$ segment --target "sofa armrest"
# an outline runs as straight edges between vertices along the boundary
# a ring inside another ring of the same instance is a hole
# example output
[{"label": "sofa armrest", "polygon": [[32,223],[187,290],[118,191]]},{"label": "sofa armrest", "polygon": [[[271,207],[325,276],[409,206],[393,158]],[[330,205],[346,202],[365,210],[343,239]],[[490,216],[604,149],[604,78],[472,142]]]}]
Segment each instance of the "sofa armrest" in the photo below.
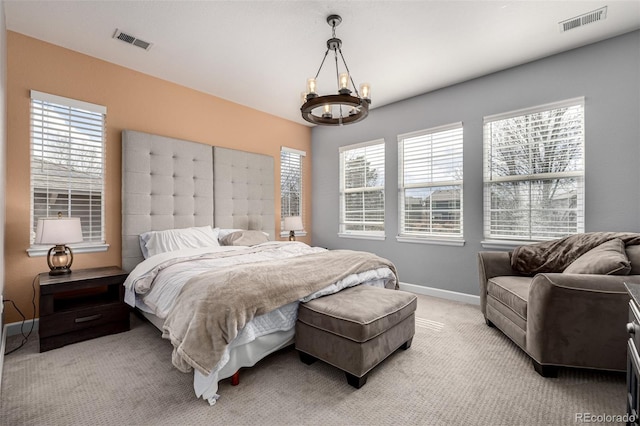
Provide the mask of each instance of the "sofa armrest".
[{"label": "sofa armrest", "polygon": [[526,349],[530,356],[542,365],[565,365],[578,367],[614,370],[626,370],[626,342],[628,338],[625,326],[628,316],[629,296],[623,284],[625,282],[640,282],[640,276],[625,276],[548,273],[536,275],[531,283],[527,307],[527,324]]},{"label": "sofa armrest", "polygon": [[512,269],[510,261],[510,252],[492,251],[480,251],[478,254],[480,297],[480,304],[483,315],[486,315],[486,302],[487,280],[494,277],[500,276],[521,275]]}]

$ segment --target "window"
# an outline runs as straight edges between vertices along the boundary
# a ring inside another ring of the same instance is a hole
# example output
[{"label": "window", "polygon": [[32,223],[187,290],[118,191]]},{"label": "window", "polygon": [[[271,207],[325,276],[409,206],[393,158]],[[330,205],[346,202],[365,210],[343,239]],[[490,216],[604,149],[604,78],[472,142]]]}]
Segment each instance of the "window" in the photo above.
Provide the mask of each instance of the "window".
[{"label": "window", "polygon": [[51,217],[61,213],[63,217],[80,217],[84,242],[95,244],[104,243],[104,153],[106,108],[104,107],[31,90],[31,245],[34,242],[36,222],[39,217]]},{"label": "window", "polygon": [[406,238],[424,238],[456,240],[462,240],[463,234],[462,196],[463,174],[463,131],[462,122],[398,136],[399,148],[399,240]]},{"label": "window", "polygon": [[340,202],[341,206],[339,235],[346,236],[377,238],[384,238],[384,217],[384,178],[385,147],[384,140],[377,140],[372,142],[340,147]]},{"label": "window", "polygon": [[[284,226],[284,217],[297,216],[303,217],[302,190],[302,161],[304,156],[306,156],[306,152],[284,147],[282,147],[280,164],[281,172],[281,230]],[[288,232],[282,232],[283,236],[288,235]],[[303,235],[299,231],[296,235]]]},{"label": "window", "polygon": [[537,241],[557,238],[584,231],[584,97],[524,110],[484,118],[484,216],[485,238],[497,240]]}]

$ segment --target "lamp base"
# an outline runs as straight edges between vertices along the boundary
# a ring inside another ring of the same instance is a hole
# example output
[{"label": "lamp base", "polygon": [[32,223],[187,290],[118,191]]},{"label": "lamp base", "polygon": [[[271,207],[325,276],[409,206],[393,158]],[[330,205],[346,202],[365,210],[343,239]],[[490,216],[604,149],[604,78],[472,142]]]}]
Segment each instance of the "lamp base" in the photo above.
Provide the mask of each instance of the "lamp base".
[{"label": "lamp base", "polygon": [[62,275],[69,274],[72,272],[71,269],[65,268],[67,269],[53,269],[49,271],[49,275],[52,276],[57,276]]},{"label": "lamp base", "polygon": [[73,253],[70,247],[63,244],[59,244],[49,249],[47,256],[47,262],[50,269],[49,275],[54,276],[67,274],[71,273],[71,267],[73,260]]}]

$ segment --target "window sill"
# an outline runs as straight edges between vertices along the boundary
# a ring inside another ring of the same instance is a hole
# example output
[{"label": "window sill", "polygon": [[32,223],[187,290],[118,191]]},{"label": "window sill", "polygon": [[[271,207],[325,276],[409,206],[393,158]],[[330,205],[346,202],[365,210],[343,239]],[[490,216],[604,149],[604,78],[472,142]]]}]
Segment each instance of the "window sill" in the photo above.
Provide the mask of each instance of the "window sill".
[{"label": "window sill", "polygon": [[452,239],[420,237],[401,236],[397,236],[396,239],[398,242],[405,243],[429,244],[433,245],[456,246],[461,247],[465,245],[465,240],[459,239]]},{"label": "window sill", "polygon": [[503,249],[511,250],[519,246],[533,244],[537,241],[525,241],[503,240],[482,240],[481,244],[483,248],[492,249],[500,249],[505,250]]},{"label": "window sill", "polygon": [[[72,249],[74,254],[78,254],[100,252],[104,252],[108,250],[110,244],[104,243],[98,244],[69,244],[68,246]],[[26,250],[29,257],[38,257],[47,256],[49,249],[54,246],[53,244],[51,245],[36,245],[32,246]]]},{"label": "window sill", "polygon": [[363,239],[370,240],[378,240],[382,241],[386,239],[386,236],[382,235],[372,235],[360,234],[342,233],[338,233],[338,237],[343,238]]}]

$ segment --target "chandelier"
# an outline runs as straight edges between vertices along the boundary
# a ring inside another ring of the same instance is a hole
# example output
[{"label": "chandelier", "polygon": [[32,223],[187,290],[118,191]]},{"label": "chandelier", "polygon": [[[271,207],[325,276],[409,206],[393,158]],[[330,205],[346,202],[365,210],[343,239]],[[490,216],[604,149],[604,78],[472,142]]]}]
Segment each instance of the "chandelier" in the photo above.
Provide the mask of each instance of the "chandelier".
[{"label": "chandelier", "polygon": [[[307,79],[307,90],[302,96],[301,114],[304,119],[311,123],[321,125],[339,125],[356,123],[367,117],[370,101],[370,86],[367,82],[360,85],[360,91],[356,88],[341,50],[342,41],[335,34],[335,28],[343,21],[339,15],[331,15],[327,17],[327,23],[332,27],[332,37],[327,42],[327,49],[315,77]],[[334,55],[338,88],[337,94],[319,96],[316,90],[316,82],[321,70],[330,51],[334,51]],[[338,52],[344,66],[344,72],[339,72]],[[350,89],[350,84],[355,94]]]}]

